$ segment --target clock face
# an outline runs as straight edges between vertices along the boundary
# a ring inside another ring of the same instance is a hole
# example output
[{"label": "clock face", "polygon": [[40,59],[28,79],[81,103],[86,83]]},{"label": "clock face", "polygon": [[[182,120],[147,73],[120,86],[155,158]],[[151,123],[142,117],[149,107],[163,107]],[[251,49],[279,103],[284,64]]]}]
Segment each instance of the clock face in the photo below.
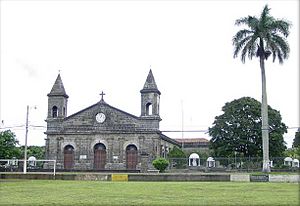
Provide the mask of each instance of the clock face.
[{"label": "clock face", "polygon": [[100,123],[103,123],[105,121],[106,117],[104,113],[98,113],[96,116],[96,121]]}]

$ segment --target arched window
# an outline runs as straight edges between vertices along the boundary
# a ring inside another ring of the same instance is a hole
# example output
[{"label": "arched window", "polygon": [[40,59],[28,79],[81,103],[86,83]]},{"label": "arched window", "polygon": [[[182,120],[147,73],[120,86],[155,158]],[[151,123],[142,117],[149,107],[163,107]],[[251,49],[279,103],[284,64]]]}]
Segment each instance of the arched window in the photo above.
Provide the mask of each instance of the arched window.
[{"label": "arched window", "polygon": [[52,116],[53,118],[57,118],[58,116],[58,110],[57,106],[53,106],[52,109]]},{"label": "arched window", "polygon": [[104,144],[100,143],[99,143],[94,146],[94,169],[101,170],[105,169],[106,159],[106,148]]},{"label": "arched window", "polygon": [[70,145],[66,145],[68,146],[65,146],[64,151],[64,169],[72,169],[74,164],[74,147]]},{"label": "arched window", "polygon": [[147,103],[146,106],[146,115],[152,115],[153,114],[152,105],[151,103]]},{"label": "arched window", "polygon": [[66,116],[66,109],[67,108],[63,107],[63,116]]},{"label": "arched window", "polygon": [[128,170],[136,170],[136,167],[138,163],[138,154],[137,147],[134,145],[128,145],[126,148],[126,166]]}]

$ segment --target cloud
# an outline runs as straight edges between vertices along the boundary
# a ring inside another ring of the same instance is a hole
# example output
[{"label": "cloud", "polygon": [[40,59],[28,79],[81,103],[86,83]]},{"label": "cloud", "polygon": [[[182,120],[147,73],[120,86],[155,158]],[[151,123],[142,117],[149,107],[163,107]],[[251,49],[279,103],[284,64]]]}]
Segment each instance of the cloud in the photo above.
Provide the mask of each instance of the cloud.
[{"label": "cloud", "polygon": [[18,58],[16,60],[17,64],[19,64],[24,71],[28,74],[29,77],[37,77],[38,75],[38,73],[35,65],[31,64],[28,63]]}]

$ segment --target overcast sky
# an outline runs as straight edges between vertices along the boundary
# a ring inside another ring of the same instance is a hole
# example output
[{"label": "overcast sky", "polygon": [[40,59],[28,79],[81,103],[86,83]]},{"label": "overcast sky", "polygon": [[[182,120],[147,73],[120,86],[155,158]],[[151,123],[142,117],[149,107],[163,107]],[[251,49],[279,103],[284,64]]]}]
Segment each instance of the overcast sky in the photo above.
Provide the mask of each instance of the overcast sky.
[{"label": "overcast sky", "polygon": [[[32,106],[29,115],[30,125],[43,127],[29,127],[28,145],[44,145],[47,110],[47,98],[60,69],[62,79],[69,98],[68,107],[68,116],[99,101],[102,89],[106,94],[104,98],[108,104],[140,117],[140,93],[151,66],[157,85],[161,93],[160,113],[162,120],[160,126],[160,130],[205,130],[212,125],[214,118],[222,113],[221,109],[225,103],[247,95],[261,101],[261,79],[258,59],[246,60],[246,64],[242,64],[239,58],[233,59],[232,36],[242,28],[234,25],[236,19],[250,15],[259,15],[267,2],[272,16],[288,20],[293,23],[288,40],[290,47],[290,57],[282,66],[269,60],[266,64],[268,103],[272,108],[280,111],[284,123],[291,128],[285,136],[285,140],[290,147],[299,123],[299,0],[265,1],[259,0],[241,1],[126,1],[23,1],[1,1],[1,95],[0,120],[4,121],[0,128],[10,128],[15,132],[20,143],[24,145],[25,133],[26,105]],[[203,137],[210,138],[205,132],[183,133],[164,133],[173,138]]]}]

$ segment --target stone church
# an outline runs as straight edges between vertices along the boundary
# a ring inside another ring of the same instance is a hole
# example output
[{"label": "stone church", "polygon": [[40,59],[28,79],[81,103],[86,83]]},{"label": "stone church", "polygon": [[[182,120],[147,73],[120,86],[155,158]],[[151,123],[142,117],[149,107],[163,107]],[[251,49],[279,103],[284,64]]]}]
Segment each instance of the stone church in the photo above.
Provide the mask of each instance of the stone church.
[{"label": "stone church", "polygon": [[175,145],[180,146],[178,142],[162,134],[158,127],[161,120],[159,112],[160,108],[160,97],[161,93],[158,89],[153,75],[151,70],[150,70],[145,83],[141,91],[141,114],[138,116],[128,113],[108,104],[104,99],[102,92],[100,101],[76,113],[69,116],[67,115],[68,107],[68,96],[65,90],[60,74],[58,76],[48,96],[48,109],[46,139],[46,159],[57,160],[57,169],[74,170],[121,170],[146,171],[152,167],[152,160],[156,157],[165,156],[169,149]]}]

